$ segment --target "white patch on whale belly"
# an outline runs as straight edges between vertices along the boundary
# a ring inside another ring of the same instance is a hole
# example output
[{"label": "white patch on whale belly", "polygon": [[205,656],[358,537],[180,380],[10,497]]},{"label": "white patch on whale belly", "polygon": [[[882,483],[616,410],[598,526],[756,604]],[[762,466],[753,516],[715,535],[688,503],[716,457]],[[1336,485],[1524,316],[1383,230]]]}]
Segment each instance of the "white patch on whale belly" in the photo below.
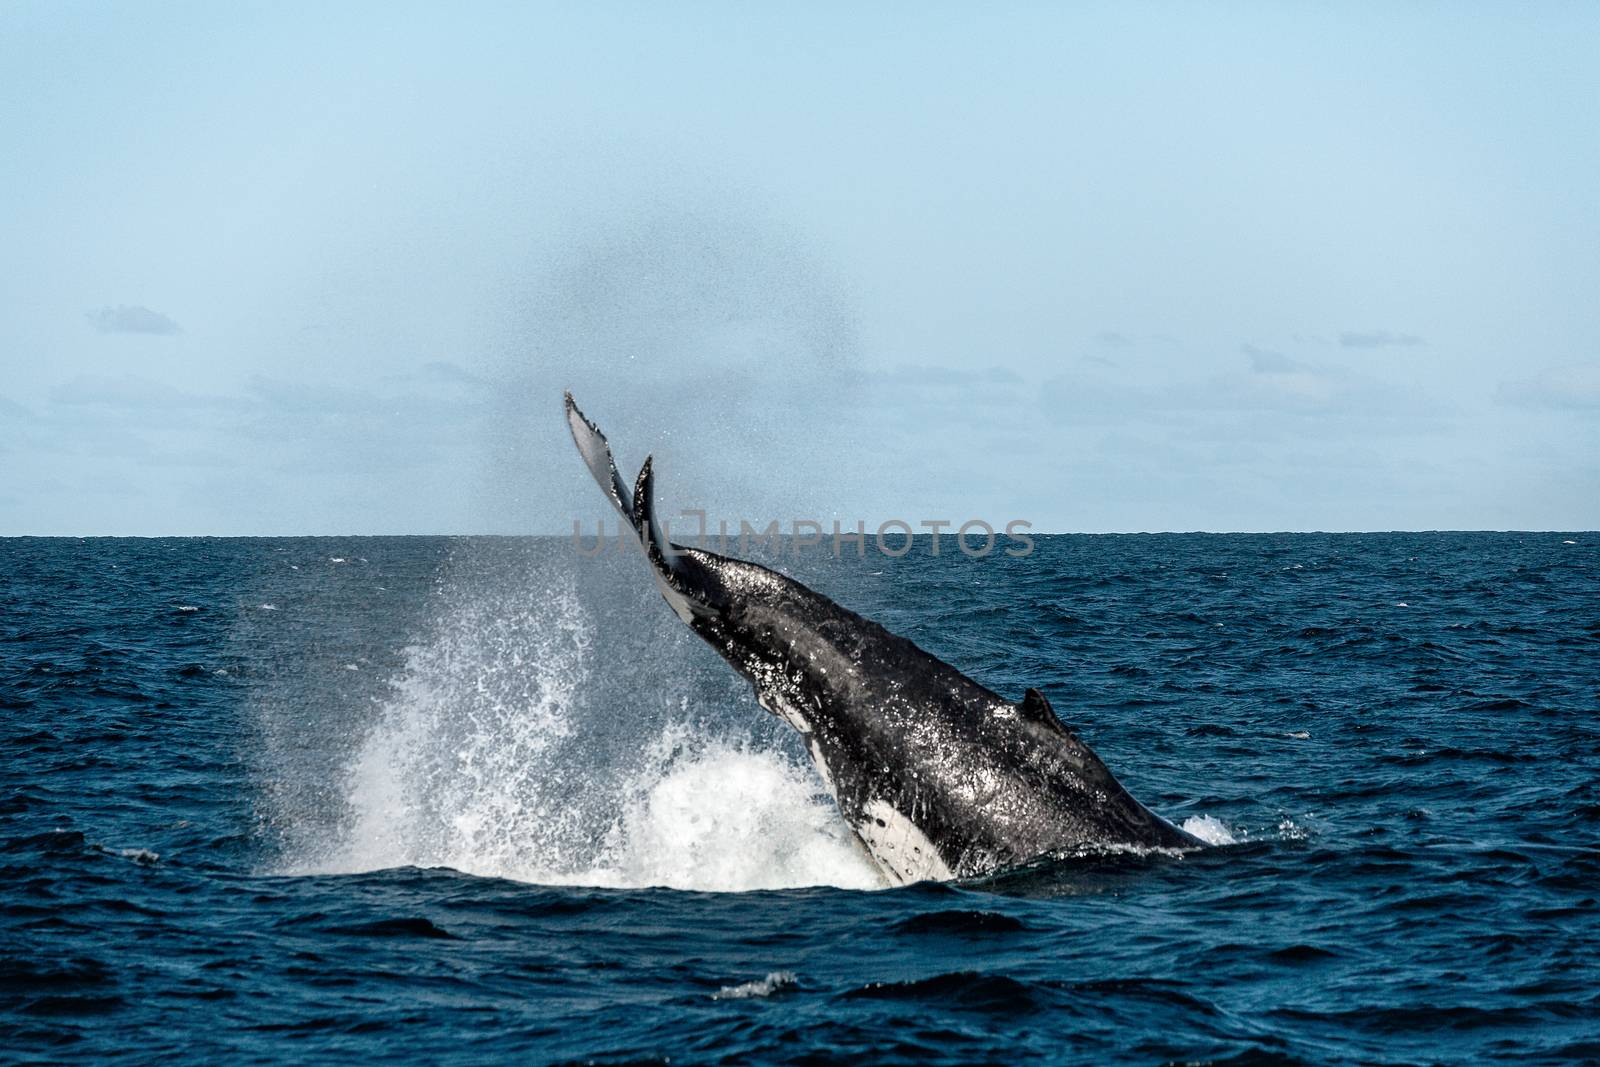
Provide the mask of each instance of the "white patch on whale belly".
[{"label": "white patch on whale belly", "polygon": [[837,790],[830,770],[822,754],[821,748],[809,723],[796,707],[777,694],[762,694],[757,697],[758,704],[768,711],[778,716],[796,729],[805,741],[814,765],[827,792],[837,803]]},{"label": "white patch on whale belly", "polygon": [[814,765],[825,788],[837,805],[838,795],[834,780],[822,754],[820,746],[813,735],[807,735],[806,740]]},{"label": "white patch on whale belly", "polygon": [[757,701],[761,707],[781,718],[804,736],[809,737],[812,733],[811,726],[798,709],[780,695],[774,694],[758,694]]},{"label": "white patch on whale belly", "polygon": [[[860,821],[852,823],[852,827],[877,866],[897,885],[927,880],[949,880],[955,876],[927,836],[907,817],[886,801],[875,800],[868,804]],[[839,792],[810,723],[799,709],[777,692],[758,693],[758,704],[790,724],[802,735],[824,787],[837,803]]]},{"label": "white patch on whale belly", "polygon": [[899,885],[926,880],[950,880],[953,873],[930,840],[911,820],[886,801],[874,800],[865,807],[862,821],[854,827],[870,854],[887,875]]}]

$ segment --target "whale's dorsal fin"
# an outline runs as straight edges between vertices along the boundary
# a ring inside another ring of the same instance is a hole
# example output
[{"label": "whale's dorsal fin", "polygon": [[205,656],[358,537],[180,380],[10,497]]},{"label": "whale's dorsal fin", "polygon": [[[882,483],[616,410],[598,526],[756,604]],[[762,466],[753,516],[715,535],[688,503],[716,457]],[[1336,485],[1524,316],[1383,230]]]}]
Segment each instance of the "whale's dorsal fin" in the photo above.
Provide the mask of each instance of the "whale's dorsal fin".
[{"label": "whale's dorsal fin", "polygon": [[1072,732],[1058,717],[1047,699],[1039,689],[1030,687],[1026,690],[1023,698],[1018,707],[1021,718],[1070,736]]},{"label": "whale's dorsal fin", "polygon": [[636,513],[634,495],[630,494],[617,469],[608,443],[602,432],[578,408],[571,393],[565,394],[565,408],[573,438],[587,466],[609,499],[626,520],[638,530],[640,523]]}]

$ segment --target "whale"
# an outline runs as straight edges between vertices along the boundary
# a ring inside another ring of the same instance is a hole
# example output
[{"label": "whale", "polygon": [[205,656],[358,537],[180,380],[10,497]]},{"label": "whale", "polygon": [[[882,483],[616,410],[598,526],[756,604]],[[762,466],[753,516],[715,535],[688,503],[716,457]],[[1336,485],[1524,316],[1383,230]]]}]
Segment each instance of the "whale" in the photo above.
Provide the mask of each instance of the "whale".
[{"label": "whale", "polygon": [[752,685],[758,704],[799,731],[820,778],[854,837],[890,884],[971,879],[1041,860],[1122,852],[1182,854],[1205,844],[1138,802],[1036,688],[1027,688],[1020,701],[1009,701],[918,646],[772,568],[671,541],[655,510],[653,457],[646,459],[631,488],[622,479],[604,433],[581,412],[569,391],[565,396],[566,416],[577,450],[605,495],[637,536],[661,594],[675,614]]}]

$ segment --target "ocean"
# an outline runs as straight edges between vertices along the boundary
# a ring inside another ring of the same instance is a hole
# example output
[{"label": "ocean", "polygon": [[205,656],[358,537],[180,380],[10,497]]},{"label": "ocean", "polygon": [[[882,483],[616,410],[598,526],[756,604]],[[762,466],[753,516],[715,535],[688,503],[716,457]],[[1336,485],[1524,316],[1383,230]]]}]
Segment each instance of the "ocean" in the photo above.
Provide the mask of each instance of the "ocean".
[{"label": "ocean", "polygon": [[1593,532],[1039,536],[1031,556],[970,558],[922,539],[905,558],[807,553],[776,565],[1014,698],[1035,685],[1142,802],[1214,844],[1196,854],[1043,861],[972,882],[887,888],[851,840],[789,728],[757,707],[746,684],[671,615],[637,555],[581,556],[566,538],[4,539],[0,550],[0,1061],[31,1062],[756,1064],[891,1063],[1542,1063],[1600,1061],[1600,541]]}]

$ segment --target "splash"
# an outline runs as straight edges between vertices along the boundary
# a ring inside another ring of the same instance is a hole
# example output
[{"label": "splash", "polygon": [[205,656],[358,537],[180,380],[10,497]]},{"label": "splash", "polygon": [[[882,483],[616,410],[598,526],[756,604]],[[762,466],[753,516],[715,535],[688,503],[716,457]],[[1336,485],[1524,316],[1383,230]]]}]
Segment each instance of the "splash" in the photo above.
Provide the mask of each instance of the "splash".
[{"label": "splash", "polygon": [[529,843],[547,850],[569,827],[550,790],[533,788],[546,780],[547,755],[571,729],[565,712],[583,681],[588,631],[571,588],[541,598],[542,611],[506,612],[500,603],[477,601],[452,616],[432,643],[408,649],[406,669],[347,769],[344,795],[351,813],[345,834],[325,864],[331,869],[363,870],[402,865],[447,866],[493,873],[511,865],[516,844]]},{"label": "splash", "polygon": [[608,836],[598,864],[589,873],[608,885],[658,885],[694,890],[771,889],[819,884],[858,889],[881,888],[885,883],[855,845],[810,767],[800,767],[785,757],[675,725],[659,736],[640,773],[631,780],[627,805]]},{"label": "splash", "polygon": [[595,669],[594,624],[569,578],[550,581],[537,597],[520,592],[516,603],[541,603],[540,611],[516,610],[497,594],[475,597],[450,614],[429,643],[409,649],[405,669],[345,768],[341,794],[348,813],[332,841],[291,858],[290,869],[304,873],[344,873],[404,866],[438,866],[532,883],[732,891],[823,885],[881,888],[881,878],[856,846],[809,765],[746,741],[734,741],[706,720],[687,721],[689,701],[668,681],[644,683],[630,672]]},{"label": "splash", "polygon": [[1188,817],[1181,826],[1183,830],[1209,845],[1220,846],[1237,844],[1238,840],[1234,833],[1221,820],[1209,815]]}]

